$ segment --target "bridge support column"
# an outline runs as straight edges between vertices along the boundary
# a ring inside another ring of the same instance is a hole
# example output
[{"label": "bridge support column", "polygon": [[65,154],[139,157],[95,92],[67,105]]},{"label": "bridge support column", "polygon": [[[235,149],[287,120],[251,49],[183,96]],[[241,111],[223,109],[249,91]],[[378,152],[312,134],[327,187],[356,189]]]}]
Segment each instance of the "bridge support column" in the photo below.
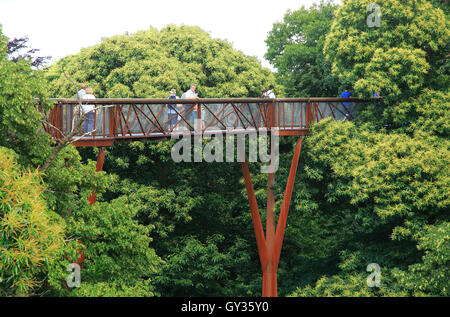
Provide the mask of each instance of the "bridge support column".
[{"label": "bridge support column", "polygon": [[242,163],[243,172],[252,218],[259,256],[263,274],[263,288],[262,297],[277,297],[277,272],[282,245],[292,193],[300,155],[302,142],[302,138],[299,138],[296,144],[281,209],[277,225],[275,231],[275,221],[274,210],[275,200],[272,188],[275,180],[275,174],[268,174],[268,181],[267,215],[266,230],[266,237],[264,237],[264,233],[250,174],[247,161]]},{"label": "bridge support column", "polygon": [[[96,168],[96,172],[102,171],[103,167],[104,160],[105,154],[105,147],[101,147],[99,152],[98,154]],[[89,198],[88,198],[90,205],[93,205],[96,201],[96,196],[94,192],[95,191],[91,191],[91,194]]]}]

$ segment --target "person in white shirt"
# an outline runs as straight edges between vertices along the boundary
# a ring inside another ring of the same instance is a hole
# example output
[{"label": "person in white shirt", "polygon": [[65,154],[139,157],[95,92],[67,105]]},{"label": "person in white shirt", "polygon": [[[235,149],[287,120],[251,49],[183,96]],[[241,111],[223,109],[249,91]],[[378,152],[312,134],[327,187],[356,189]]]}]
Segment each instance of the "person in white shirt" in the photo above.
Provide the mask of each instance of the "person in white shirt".
[{"label": "person in white shirt", "polygon": [[81,87],[81,89],[77,92],[76,97],[76,99],[82,99],[82,96],[86,94],[86,88],[87,88],[86,84],[82,84]]},{"label": "person in white shirt", "polygon": [[[83,133],[87,133],[92,131],[94,130],[95,110],[95,106],[92,104],[83,104],[82,107],[83,114],[85,115],[86,119],[84,123],[83,132]],[[96,99],[96,98],[93,93],[93,89],[89,87],[90,88],[86,88],[86,94],[82,95],[81,98],[83,100],[92,100]]]},{"label": "person in white shirt", "polygon": [[267,97],[269,98],[273,98],[273,99],[277,97],[275,96],[274,91],[274,87],[272,84],[269,88],[269,89],[266,93]]},{"label": "person in white shirt", "polygon": [[193,84],[191,85],[189,90],[185,92],[185,99],[194,99],[198,97],[198,93],[196,93],[196,84]]},{"label": "person in white shirt", "polygon": [[[182,99],[197,99],[198,97],[198,93],[196,93],[196,89],[197,85],[195,84],[191,84],[190,89],[187,91],[182,95]],[[191,118],[193,118],[194,124],[194,128],[196,128],[198,116],[198,105],[194,105],[193,112],[192,110],[190,114],[184,117],[187,119],[185,120],[191,123],[192,122]],[[202,128],[203,126],[204,114],[202,111],[201,117],[202,123]],[[185,105],[187,110],[188,108],[193,105],[187,104]]]}]

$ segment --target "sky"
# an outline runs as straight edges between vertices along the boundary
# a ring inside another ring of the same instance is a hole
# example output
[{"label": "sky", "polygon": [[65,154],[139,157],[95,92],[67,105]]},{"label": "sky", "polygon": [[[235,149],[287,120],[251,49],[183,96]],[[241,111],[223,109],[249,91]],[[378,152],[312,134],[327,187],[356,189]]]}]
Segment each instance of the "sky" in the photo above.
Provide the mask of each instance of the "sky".
[{"label": "sky", "polygon": [[81,49],[100,43],[102,38],[149,29],[150,26],[160,29],[169,24],[182,25],[195,25],[210,33],[213,38],[225,39],[244,54],[257,57],[265,67],[272,68],[264,58],[266,51],[265,40],[274,23],[282,21],[287,10],[295,10],[303,6],[307,7],[320,0],[173,0],[167,1],[151,0],[147,1],[139,0],[78,0],[74,1],[60,0],[0,0],[0,22],[4,34],[10,38],[28,36],[30,47],[40,49],[39,56],[52,56],[52,62],[65,56],[78,53]]}]

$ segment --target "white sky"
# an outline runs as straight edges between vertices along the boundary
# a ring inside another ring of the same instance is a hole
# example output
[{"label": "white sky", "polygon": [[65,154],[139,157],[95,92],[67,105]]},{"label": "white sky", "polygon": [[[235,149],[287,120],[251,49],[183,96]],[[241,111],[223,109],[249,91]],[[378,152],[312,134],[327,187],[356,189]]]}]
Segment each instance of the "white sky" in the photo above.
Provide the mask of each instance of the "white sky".
[{"label": "white sky", "polygon": [[265,67],[271,68],[264,58],[266,51],[265,40],[274,23],[282,20],[284,15],[288,9],[295,10],[303,6],[308,7],[319,0],[186,0],[153,1],[133,0],[121,1],[113,0],[0,0],[0,21],[4,34],[10,38],[28,36],[32,48],[40,49],[39,56],[51,55],[53,61],[68,55],[78,53],[81,48],[92,46],[100,42],[101,38],[141,30],[145,30],[152,26],[160,29],[168,24],[176,24],[195,25],[210,33],[213,38],[225,39],[232,43],[234,48],[242,51],[247,55],[256,56]]}]

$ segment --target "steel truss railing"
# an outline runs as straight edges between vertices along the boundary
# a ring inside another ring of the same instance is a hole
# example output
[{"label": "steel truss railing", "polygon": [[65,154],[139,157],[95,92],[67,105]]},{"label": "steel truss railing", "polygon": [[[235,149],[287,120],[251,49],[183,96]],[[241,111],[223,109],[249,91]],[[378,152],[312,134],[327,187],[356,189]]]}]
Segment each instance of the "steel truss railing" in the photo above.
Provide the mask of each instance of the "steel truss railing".
[{"label": "steel truss railing", "polygon": [[78,146],[86,146],[105,145],[119,141],[169,138],[174,133],[210,134],[229,133],[237,133],[264,128],[269,129],[276,128],[280,135],[306,135],[310,124],[329,117],[339,120],[352,120],[356,115],[360,105],[375,100],[331,98],[297,98],[267,99],[248,98],[244,99],[196,99],[192,100],[154,99],[105,99],[83,100],[81,109],[78,101],[74,99],[51,99],[56,103],[47,118],[49,125],[44,125],[44,129],[50,134],[53,139],[58,139],[71,132],[82,113],[84,105],[93,105],[95,109],[91,131],[82,128],[77,134],[82,137],[74,144]]}]

